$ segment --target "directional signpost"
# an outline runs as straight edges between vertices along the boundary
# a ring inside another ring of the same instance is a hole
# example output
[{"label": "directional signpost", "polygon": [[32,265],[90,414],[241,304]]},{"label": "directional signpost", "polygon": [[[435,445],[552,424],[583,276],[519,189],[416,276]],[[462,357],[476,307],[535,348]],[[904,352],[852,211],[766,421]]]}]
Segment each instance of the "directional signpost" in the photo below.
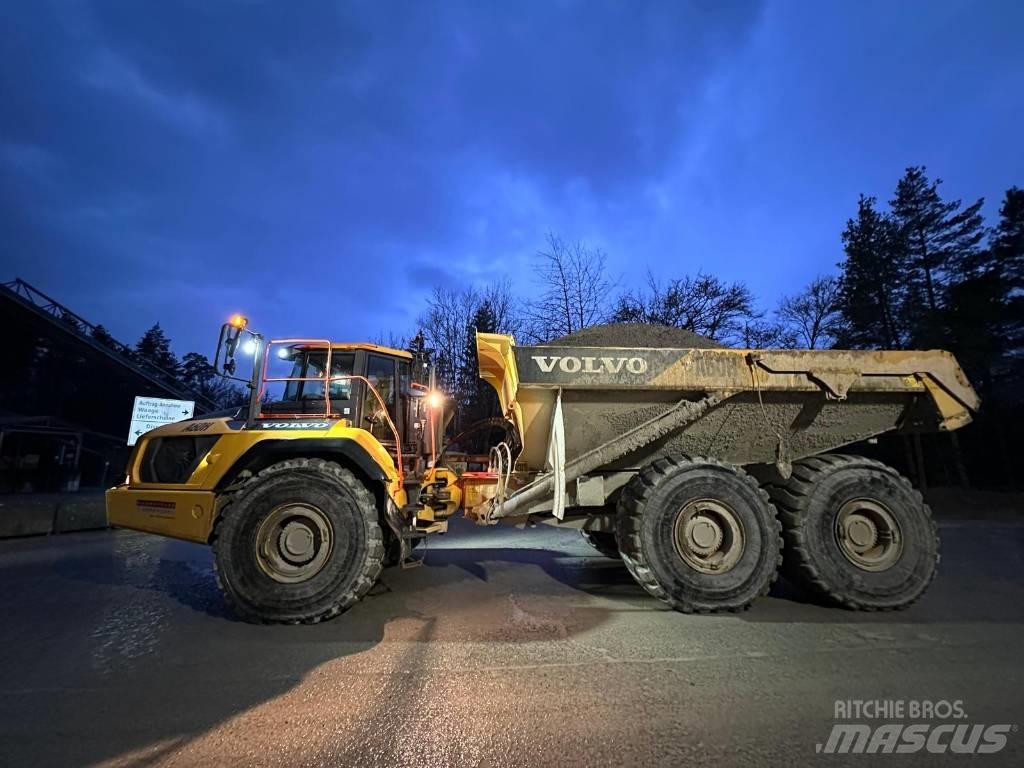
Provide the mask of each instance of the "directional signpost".
[{"label": "directional signpost", "polygon": [[128,445],[134,445],[139,437],[150,430],[163,425],[191,418],[194,412],[194,401],[190,401],[136,396],[132,416],[128,439]]}]

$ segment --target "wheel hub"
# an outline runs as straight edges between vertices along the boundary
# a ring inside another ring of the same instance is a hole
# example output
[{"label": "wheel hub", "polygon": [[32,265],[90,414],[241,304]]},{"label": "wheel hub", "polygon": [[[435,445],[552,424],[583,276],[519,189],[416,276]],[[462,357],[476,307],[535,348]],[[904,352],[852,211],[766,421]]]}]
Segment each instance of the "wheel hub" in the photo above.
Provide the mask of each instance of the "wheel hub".
[{"label": "wheel hub", "polygon": [[720,526],[711,516],[694,516],[687,521],[686,526],[687,545],[692,551],[705,556],[713,553],[721,545],[723,534]]},{"label": "wheel hub", "polygon": [[846,559],[862,570],[877,572],[887,570],[899,560],[903,549],[903,537],[898,521],[889,509],[879,502],[869,499],[855,499],[845,503],[840,509],[836,519],[835,534],[841,552]]},{"label": "wheel hub", "polygon": [[333,530],[329,520],[322,510],[312,505],[303,503],[284,504],[272,510],[259,527],[256,537],[256,561],[263,572],[276,581],[283,583],[297,583],[311,579],[323,568],[329,558],[334,545]]},{"label": "wheel hub", "polygon": [[303,522],[294,521],[287,524],[281,532],[279,546],[283,554],[296,562],[306,562],[315,555],[314,532]]},{"label": "wheel hub", "polygon": [[719,574],[727,572],[736,565],[744,551],[745,543],[742,526],[739,518],[733,510],[722,502],[706,499],[689,503],[678,513],[674,526],[674,543],[677,552],[686,564],[702,573]]},{"label": "wheel hub", "polygon": [[878,532],[874,523],[868,518],[855,512],[847,518],[844,524],[844,532],[847,539],[854,548],[862,551],[870,548],[877,542]]}]

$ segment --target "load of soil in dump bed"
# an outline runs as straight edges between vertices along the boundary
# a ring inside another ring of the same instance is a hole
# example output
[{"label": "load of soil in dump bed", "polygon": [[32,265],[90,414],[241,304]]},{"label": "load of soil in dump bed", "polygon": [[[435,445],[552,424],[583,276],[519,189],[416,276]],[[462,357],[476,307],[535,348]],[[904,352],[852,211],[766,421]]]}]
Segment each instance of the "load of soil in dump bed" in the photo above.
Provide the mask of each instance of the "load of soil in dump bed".
[{"label": "load of soil in dump bed", "polygon": [[548,342],[549,345],[560,346],[625,347],[668,348],[724,348],[722,344],[687,330],[675,327],[638,323],[609,323],[590,327]]}]

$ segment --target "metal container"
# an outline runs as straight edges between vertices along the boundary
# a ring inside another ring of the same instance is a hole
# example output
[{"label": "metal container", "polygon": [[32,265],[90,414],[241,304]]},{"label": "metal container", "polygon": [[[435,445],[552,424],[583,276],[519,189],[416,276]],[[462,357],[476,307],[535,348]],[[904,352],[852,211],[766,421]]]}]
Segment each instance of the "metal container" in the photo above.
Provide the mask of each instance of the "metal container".
[{"label": "metal container", "polygon": [[504,414],[515,425],[523,445],[516,465],[520,478],[534,476],[506,498],[497,516],[520,514],[547,495],[559,496],[551,490],[563,479],[571,496],[580,477],[635,471],[663,454],[686,454],[712,457],[736,465],[775,464],[785,477],[792,461],[892,431],[950,431],[968,424],[981,402],[953,356],[945,351],[766,350],[598,347],[516,346],[511,336],[479,333],[477,339],[480,375],[497,390]]}]

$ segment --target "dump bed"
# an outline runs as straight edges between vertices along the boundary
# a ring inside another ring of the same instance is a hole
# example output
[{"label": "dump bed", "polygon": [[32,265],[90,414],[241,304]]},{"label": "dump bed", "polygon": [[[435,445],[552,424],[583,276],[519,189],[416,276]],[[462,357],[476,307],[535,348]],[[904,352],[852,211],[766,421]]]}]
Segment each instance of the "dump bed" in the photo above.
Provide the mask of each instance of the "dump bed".
[{"label": "dump bed", "polygon": [[[737,464],[777,462],[783,455],[787,461],[827,451],[892,430],[954,430],[968,423],[981,402],[952,355],[944,351],[762,350],[551,346],[516,346],[511,336],[481,333],[477,335],[480,375],[497,390],[505,415],[515,424],[522,441],[521,466],[537,472],[544,468],[556,415],[564,426],[564,453],[568,462],[615,440],[618,435],[647,436],[614,457],[602,470],[637,469],[661,453],[685,453],[712,456]],[[645,432],[639,428],[678,408],[682,401],[693,402],[692,418],[672,421],[673,429]]]}]

